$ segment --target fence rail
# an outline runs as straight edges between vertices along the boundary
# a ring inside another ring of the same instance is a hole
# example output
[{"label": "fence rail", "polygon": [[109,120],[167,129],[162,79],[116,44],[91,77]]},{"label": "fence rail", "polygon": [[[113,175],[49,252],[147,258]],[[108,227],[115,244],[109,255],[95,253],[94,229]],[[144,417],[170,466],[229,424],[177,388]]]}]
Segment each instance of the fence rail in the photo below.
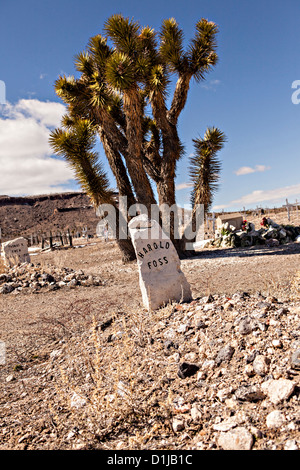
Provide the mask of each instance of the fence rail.
[{"label": "fence rail", "polygon": [[0,247],[1,244],[14,238],[22,237],[26,239],[28,243],[28,247],[39,246],[43,249],[48,247],[51,248],[58,244],[61,246],[73,246],[73,238],[78,238],[83,235],[79,232],[73,232],[71,234],[70,230],[53,232],[54,231],[44,232],[35,232],[30,235],[15,235],[7,236],[9,235],[4,235],[0,227]]}]

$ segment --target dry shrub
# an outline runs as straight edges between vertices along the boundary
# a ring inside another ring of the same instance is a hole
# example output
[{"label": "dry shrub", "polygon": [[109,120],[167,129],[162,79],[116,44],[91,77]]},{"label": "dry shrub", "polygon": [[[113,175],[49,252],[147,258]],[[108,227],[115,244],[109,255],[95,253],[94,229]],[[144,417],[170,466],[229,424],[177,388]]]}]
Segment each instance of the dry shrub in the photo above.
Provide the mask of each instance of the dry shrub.
[{"label": "dry shrub", "polygon": [[[153,341],[150,333],[146,328],[145,316],[153,314],[144,311],[129,315],[116,316],[108,328],[94,318],[84,334],[67,342],[64,352],[64,360],[60,359],[60,377],[57,388],[63,408],[72,415],[75,429],[80,429],[85,442],[97,442],[103,449],[106,440],[110,440],[110,448],[135,449],[146,449],[163,438],[173,434],[171,423],[172,415],[172,406],[169,376],[176,376],[177,366],[165,355],[163,344]],[[156,325],[159,320],[157,317],[151,324]]]},{"label": "dry shrub", "polygon": [[5,273],[7,270],[7,266],[6,266],[2,257],[1,255],[0,258],[0,274],[3,273]]},{"label": "dry shrub", "polygon": [[292,280],[291,285],[291,293],[293,298],[295,299],[299,299],[300,297],[300,271],[298,271]]}]

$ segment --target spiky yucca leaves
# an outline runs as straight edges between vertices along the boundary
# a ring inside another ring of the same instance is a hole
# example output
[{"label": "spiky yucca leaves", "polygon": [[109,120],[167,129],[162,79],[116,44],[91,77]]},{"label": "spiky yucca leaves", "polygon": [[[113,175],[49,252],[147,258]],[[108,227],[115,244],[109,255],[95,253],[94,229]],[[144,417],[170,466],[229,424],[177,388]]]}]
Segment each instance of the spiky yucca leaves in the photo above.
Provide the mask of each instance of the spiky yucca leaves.
[{"label": "spiky yucca leaves", "polygon": [[62,156],[70,165],[74,170],[76,179],[80,184],[83,189],[91,199],[96,208],[100,203],[112,203],[112,192],[109,188],[109,183],[108,178],[101,165],[98,161],[98,154],[92,150],[95,146],[95,131],[88,120],[74,120],[70,117],[64,116],[63,120],[64,124],[68,126],[68,130],[59,129],[55,129],[50,135],[49,141],[52,148],[56,154]]},{"label": "spiky yucca leaves", "polygon": [[160,34],[160,53],[165,62],[169,65],[170,69],[179,73],[183,72],[185,64],[185,57],[184,52],[183,41],[184,37],[183,32],[179,27],[175,19],[171,17],[171,19],[164,20],[162,26]]},{"label": "spiky yucca leaves", "polygon": [[130,55],[134,55],[138,48],[138,35],[140,27],[138,23],[123,17],[121,14],[117,14],[111,16],[106,22],[104,26],[104,30],[113,42],[116,49],[122,53]]},{"label": "spiky yucca leaves", "polygon": [[94,64],[100,74],[104,76],[105,72],[106,62],[107,60],[114,51],[107,45],[107,38],[105,38],[99,34],[90,38],[88,44],[88,51],[90,55],[93,59]]},{"label": "spiky yucca leaves", "polygon": [[218,188],[218,184],[220,176],[221,164],[216,154],[222,149],[226,139],[225,135],[217,128],[212,128],[208,128],[203,138],[193,139],[195,153],[190,160],[190,175],[193,186],[191,199],[193,207],[198,204],[203,204],[205,213],[210,209],[214,194]]},{"label": "spiky yucca leaves", "polygon": [[78,71],[85,75],[89,77],[92,77],[95,72],[94,62],[92,57],[85,51],[83,51],[76,55],[75,60],[75,66]]},{"label": "spiky yucca leaves", "polygon": [[191,72],[197,81],[203,80],[207,72],[217,63],[218,57],[216,51],[217,46],[216,41],[216,36],[219,29],[215,23],[202,18],[196,25],[196,33],[189,50],[189,59]]},{"label": "spiky yucca leaves", "polygon": [[122,52],[114,52],[111,56],[107,63],[106,68],[106,78],[113,88],[120,91],[124,91],[129,89],[135,85],[136,79],[136,70],[131,58],[126,54]]}]

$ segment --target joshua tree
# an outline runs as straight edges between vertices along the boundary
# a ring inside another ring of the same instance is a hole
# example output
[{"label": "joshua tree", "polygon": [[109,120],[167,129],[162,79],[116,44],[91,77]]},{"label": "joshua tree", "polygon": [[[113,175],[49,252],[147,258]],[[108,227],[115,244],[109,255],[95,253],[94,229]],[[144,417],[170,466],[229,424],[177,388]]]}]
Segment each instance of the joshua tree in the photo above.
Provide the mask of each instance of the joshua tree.
[{"label": "joshua tree", "polygon": [[208,128],[203,139],[201,138],[193,139],[195,153],[190,159],[190,174],[193,185],[191,200],[193,208],[198,204],[204,204],[204,212],[207,213],[211,206],[214,194],[217,191],[221,168],[221,164],[216,155],[222,149],[226,139],[225,135],[218,128]]},{"label": "joshua tree", "polygon": [[223,132],[216,128],[208,128],[203,138],[193,139],[195,153],[190,157],[190,174],[192,185],[191,203],[192,205],[192,214],[190,222],[193,234],[196,230],[196,208],[201,205],[203,208],[204,215],[206,215],[210,208],[212,203],[214,194],[217,190],[219,185],[218,183],[221,169],[221,164],[216,154],[223,148],[226,138]]},{"label": "joshua tree", "polygon": [[[137,202],[144,205],[150,213],[152,204],[158,204],[163,217],[163,208],[176,205],[175,188],[176,166],[184,151],[178,133],[178,119],[186,103],[191,80],[201,81],[217,62],[216,43],[217,25],[203,18],[197,22],[195,34],[188,47],[184,48],[183,32],[173,18],[163,21],[161,30],[157,33],[149,27],[142,27],[136,22],[120,15],[112,15],[104,25],[105,36],[99,34],[89,39],[86,50],[76,56],[75,67],[80,74],[80,78],[60,76],[55,83],[56,94],[67,104],[67,114],[62,121],[62,127],[51,134],[50,141],[54,151],[62,155],[74,166],[77,177],[91,196],[96,205],[111,200],[106,177],[96,161],[95,155],[92,151],[95,135],[99,135],[120,195],[128,197],[128,203]],[[206,202],[199,196],[201,184],[207,194],[214,181],[214,175],[220,170],[210,162],[206,172],[193,172],[194,202]],[[183,252],[181,242],[174,237],[174,218],[170,224],[170,235],[179,253]],[[215,133],[207,132],[205,140],[207,147],[214,146]],[[86,152],[80,145],[82,124],[86,129],[85,140]],[[175,75],[176,83],[172,96],[170,96],[170,82]],[[124,256],[131,259],[132,249],[126,254],[128,247],[122,246]],[[156,187],[158,202],[154,196],[153,183]],[[191,165],[196,168],[199,162],[192,160]],[[213,170],[208,179],[205,175]],[[203,165],[210,161],[204,158]],[[215,150],[221,150],[221,145]]]}]

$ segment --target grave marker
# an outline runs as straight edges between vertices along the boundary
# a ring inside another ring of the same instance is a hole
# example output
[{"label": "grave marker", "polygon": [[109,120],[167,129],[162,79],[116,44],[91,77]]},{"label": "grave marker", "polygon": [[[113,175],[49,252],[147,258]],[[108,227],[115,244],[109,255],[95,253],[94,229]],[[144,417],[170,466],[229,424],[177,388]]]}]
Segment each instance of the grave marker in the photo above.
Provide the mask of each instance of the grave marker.
[{"label": "grave marker", "polygon": [[20,263],[26,262],[30,262],[30,257],[28,251],[28,243],[26,239],[21,237],[2,243],[1,248],[1,255],[4,259],[4,263],[10,266]]},{"label": "grave marker", "polygon": [[181,302],[191,300],[192,296],[190,287],[180,267],[180,261],[176,250],[173,244],[163,231],[157,222],[143,214],[133,218],[128,225],[131,238],[136,253],[139,272],[139,280],[144,306],[145,308],[154,310],[159,308],[171,301]]}]

